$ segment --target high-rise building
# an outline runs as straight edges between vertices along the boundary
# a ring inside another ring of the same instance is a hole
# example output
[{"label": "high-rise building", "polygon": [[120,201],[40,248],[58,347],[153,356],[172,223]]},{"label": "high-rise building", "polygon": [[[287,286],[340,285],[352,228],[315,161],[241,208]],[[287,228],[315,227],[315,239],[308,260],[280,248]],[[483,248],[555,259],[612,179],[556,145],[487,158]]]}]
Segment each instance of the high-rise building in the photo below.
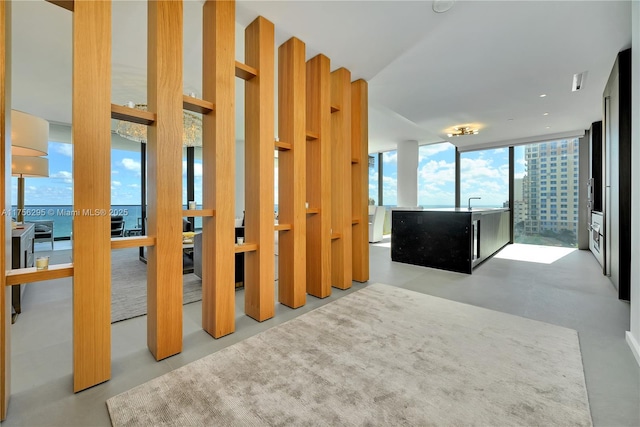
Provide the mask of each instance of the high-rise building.
[{"label": "high-rise building", "polygon": [[527,145],[525,151],[526,174],[523,180],[523,190],[522,199],[525,203],[526,212],[524,222],[524,234],[540,234],[548,231],[558,234],[566,234],[571,231],[577,237],[578,217],[578,176],[579,166],[578,151],[579,143],[578,138]]}]

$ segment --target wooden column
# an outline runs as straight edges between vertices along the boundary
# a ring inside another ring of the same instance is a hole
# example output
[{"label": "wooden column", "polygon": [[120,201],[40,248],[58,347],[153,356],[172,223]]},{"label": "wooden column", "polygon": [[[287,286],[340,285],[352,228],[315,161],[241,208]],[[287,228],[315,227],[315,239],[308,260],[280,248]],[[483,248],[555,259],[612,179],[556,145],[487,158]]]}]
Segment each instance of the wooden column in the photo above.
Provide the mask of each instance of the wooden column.
[{"label": "wooden column", "polygon": [[245,64],[258,70],[258,75],[245,83],[245,203],[246,210],[245,221],[245,241],[259,245],[257,250],[245,254],[245,313],[260,322],[273,317],[275,308],[274,235],[274,158],[273,153],[274,145],[274,25],[263,17],[258,17],[245,29]]},{"label": "wooden column", "polygon": [[305,208],[306,196],[306,119],[305,44],[297,38],[292,38],[279,47],[278,97],[278,125],[280,142],[291,143],[291,149],[279,151],[279,200],[279,225],[291,225],[291,230],[279,231],[279,253],[278,260],[279,270],[278,286],[279,302],[293,308],[297,308],[306,304],[306,220]]},{"label": "wooden column", "polygon": [[73,219],[73,259],[74,267],[73,290],[73,347],[74,391],[77,392],[110,379],[111,331],[111,274],[110,231],[111,121],[111,2],[76,1],[73,18],[73,87],[72,128],[74,181],[74,210],[82,213]]},{"label": "wooden column", "polygon": [[353,281],[364,282],[369,279],[369,254],[368,231],[368,83],[361,79],[351,83],[351,151],[352,160],[351,165],[352,187],[352,234]]},{"label": "wooden column", "polygon": [[203,218],[202,328],[216,339],[235,331],[235,263],[234,246],[235,232],[234,228],[235,206],[235,2],[209,0],[204,4],[203,15],[203,99],[215,103],[215,112],[203,116],[203,209],[215,209],[215,217]]},{"label": "wooden column", "polygon": [[352,282],[352,249],[351,168],[351,99],[350,72],[343,67],[331,73],[331,104],[337,106],[337,110],[331,115],[331,144],[332,148],[331,157],[332,220],[332,286],[342,289],[350,289]]},{"label": "wooden column", "polygon": [[182,36],[183,7],[182,1],[161,1],[148,1],[148,100],[149,110],[156,113],[156,121],[148,129],[147,151],[148,157],[147,171],[148,183],[148,234],[155,237],[155,245],[148,248],[147,279],[147,342],[149,349],[157,361],[182,352],[183,291],[182,262],[182,148],[183,121]]},{"label": "wooden column", "polygon": [[[11,164],[10,148],[11,144],[10,119],[11,104],[10,87],[10,76],[11,50],[10,46],[11,24],[10,2],[2,1],[0,5],[0,20],[2,24],[0,32],[0,172],[1,176],[0,195],[4,208],[7,212],[11,212],[11,182],[10,178]],[[7,414],[10,392],[11,353],[10,349],[11,311],[11,287],[6,287],[6,277],[2,273],[0,281],[0,420],[4,420]],[[3,263],[4,271],[8,270],[12,267],[11,256],[11,246],[10,215],[5,215],[0,226],[0,259]]]},{"label": "wooden column", "polygon": [[306,90],[307,150],[306,155],[307,199],[309,206],[307,217],[307,232],[306,237],[307,259],[306,264],[307,268],[306,277],[307,293],[319,298],[325,298],[331,294],[331,184],[331,106],[330,59],[323,55],[318,55],[308,61],[306,65]]}]

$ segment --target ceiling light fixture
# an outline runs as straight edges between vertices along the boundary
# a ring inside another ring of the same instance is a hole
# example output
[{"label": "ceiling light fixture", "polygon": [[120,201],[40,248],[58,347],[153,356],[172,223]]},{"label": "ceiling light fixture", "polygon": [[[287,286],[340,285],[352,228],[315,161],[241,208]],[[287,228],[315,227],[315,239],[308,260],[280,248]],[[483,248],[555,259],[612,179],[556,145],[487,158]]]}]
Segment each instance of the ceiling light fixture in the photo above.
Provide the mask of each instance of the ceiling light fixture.
[{"label": "ceiling light fixture", "polygon": [[549,114],[550,113],[546,112],[542,114],[545,116],[548,116]]},{"label": "ceiling light fixture", "polygon": [[538,97],[542,97],[541,98],[548,96],[547,95],[543,93],[544,94],[542,94]]},{"label": "ceiling light fixture", "polygon": [[447,11],[452,8],[456,0],[434,0],[432,3],[432,8],[434,12],[439,13],[443,13]]},{"label": "ceiling light fixture", "polygon": [[[183,111],[183,137],[182,141],[184,146],[192,147],[193,146],[202,146],[202,119],[191,112]],[[115,132],[122,137],[138,142],[147,143],[147,126],[142,124],[133,123],[125,121],[119,121],[116,128]],[[129,102],[126,106],[140,110],[147,111],[147,104],[136,104]]]},{"label": "ceiling light fixture", "polygon": [[475,135],[479,133],[479,129],[472,129],[471,127],[467,126],[457,126],[455,127],[454,127],[452,132],[447,134],[448,137],[454,137],[468,135]]},{"label": "ceiling light fixture", "polygon": [[581,73],[577,73],[573,75],[572,86],[572,90],[573,92],[578,91],[583,88],[587,75],[587,71],[585,71]]}]

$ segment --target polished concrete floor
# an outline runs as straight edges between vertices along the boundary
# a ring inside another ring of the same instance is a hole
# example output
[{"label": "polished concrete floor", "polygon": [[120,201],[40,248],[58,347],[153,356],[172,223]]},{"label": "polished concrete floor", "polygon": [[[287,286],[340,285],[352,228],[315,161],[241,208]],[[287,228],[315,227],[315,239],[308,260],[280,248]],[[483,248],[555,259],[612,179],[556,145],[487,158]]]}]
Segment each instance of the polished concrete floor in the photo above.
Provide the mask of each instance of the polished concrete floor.
[{"label": "polished concrete floor", "polygon": [[[370,283],[379,282],[578,330],[592,415],[595,426],[640,426],[640,369],[625,341],[624,334],[629,328],[629,304],[617,299],[616,293],[608,279],[602,276],[599,266],[589,251],[572,251],[541,259],[533,253],[529,258],[536,262],[518,260],[527,258],[526,252],[514,245],[477,268],[472,276],[391,262],[387,242],[370,246]],[[332,296],[323,300],[308,296],[307,306],[296,310],[277,305],[274,319],[259,323],[242,314],[243,291],[236,292],[236,333],[215,341],[200,328],[201,303],[184,305],[184,349],[182,353],[157,363],[146,349],[146,316],[112,324],[112,376],[110,381],[77,394],[72,393],[72,305],[70,280],[62,279],[29,285],[24,296],[23,312],[12,329],[12,393],[6,426],[65,425],[110,425],[105,402],[108,398],[144,382],[366,286],[357,283],[348,291],[333,290]]]}]

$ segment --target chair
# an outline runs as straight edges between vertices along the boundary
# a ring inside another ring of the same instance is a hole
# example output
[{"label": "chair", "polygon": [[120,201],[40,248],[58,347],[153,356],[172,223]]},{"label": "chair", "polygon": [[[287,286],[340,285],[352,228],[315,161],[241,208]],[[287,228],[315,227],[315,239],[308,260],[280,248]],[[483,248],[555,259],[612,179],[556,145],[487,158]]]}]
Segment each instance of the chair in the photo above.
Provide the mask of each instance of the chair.
[{"label": "chair", "polygon": [[50,220],[33,220],[27,222],[35,224],[34,229],[34,242],[50,242],[53,250],[54,248],[54,222]]},{"label": "chair", "polygon": [[383,231],[384,221],[386,210],[383,206],[377,206],[369,205],[369,243],[378,242],[383,239]]},{"label": "chair", "polygon": [[111,216],[111,237],[124,237],[125,227],[125,222],[123,216]]}]

